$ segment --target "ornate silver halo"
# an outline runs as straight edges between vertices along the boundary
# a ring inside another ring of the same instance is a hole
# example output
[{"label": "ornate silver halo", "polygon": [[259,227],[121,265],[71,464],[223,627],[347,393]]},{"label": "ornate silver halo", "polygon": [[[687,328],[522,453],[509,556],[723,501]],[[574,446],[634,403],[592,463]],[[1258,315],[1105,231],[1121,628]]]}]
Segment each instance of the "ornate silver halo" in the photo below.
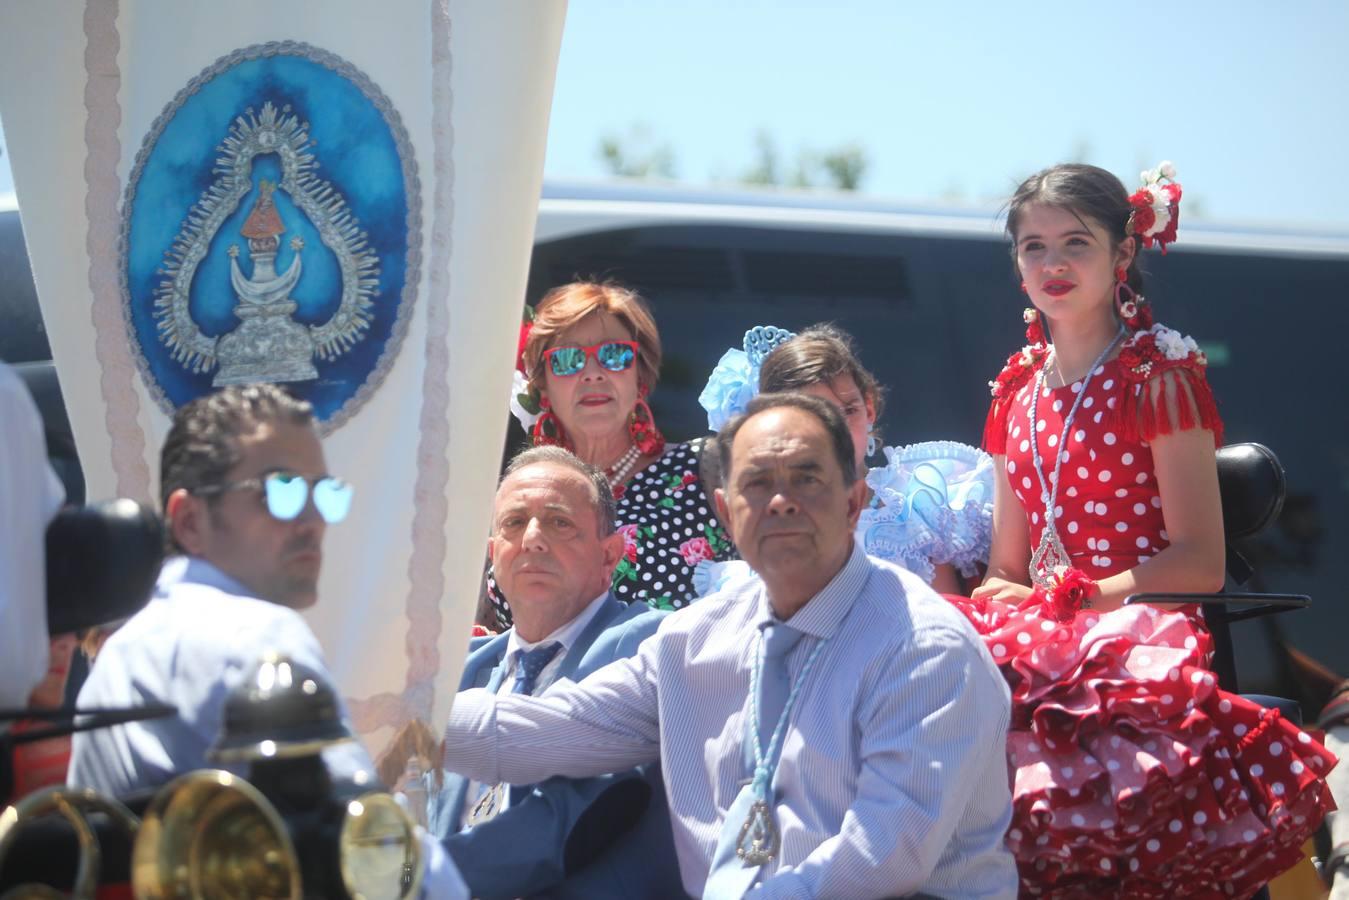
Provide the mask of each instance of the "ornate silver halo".
[{"label": "ornate silver halo", "polygon": [[[363,340],[374,318],[380,282],[379,259],[340,188],[321,176],[306,122],[288,106],[266,102],[235,117],[216,149],[211,182],[187,213],[158,273],[153,302],[155,335],[174,361],[193,374],[217,369],[214,386],[247,381],[305,381],[319,377],[313,360],[334,361]],[[221,58],[189,82],[156,118],[136,156],[122,207],[119,265],[124,321],[142,377],[159,406],[171,416],[175,407],[152,371],[133,319],[129,277],[130,229],[137,189],[153,149],[179,109],[207,83],[243,62],[277,56],[297,57],[323,66],[355,86],[385,121],[397,151],[406,203],[405,272],[396,312],[378,358],[357,388],[318,426],[325,435],[344,425],[374,393],[388,373],[406,335],[419,286],[422,238],[420,182],[410,139],[392,103],[366,75],[338,56],[301,42],[283,41],[245,47]],[[269,248],[250,239],[254,268],[250,276],[239,267],[236,247],[230,253],[239,327],[217,337],[206,336],[193,318],[189,300],[194,276],[222,226],[252,189],[252,161],[262,154],[276,154],[282,173],[276,184],[311,223],[339,266],[342,290],[335,312],[325,322],[306,326],[289,317],[296,307],[287,292],[299,279],[301,242],[292,237],[291,246],[296,252],[289,271],[278,275],[272,266],[282,224]]]}]

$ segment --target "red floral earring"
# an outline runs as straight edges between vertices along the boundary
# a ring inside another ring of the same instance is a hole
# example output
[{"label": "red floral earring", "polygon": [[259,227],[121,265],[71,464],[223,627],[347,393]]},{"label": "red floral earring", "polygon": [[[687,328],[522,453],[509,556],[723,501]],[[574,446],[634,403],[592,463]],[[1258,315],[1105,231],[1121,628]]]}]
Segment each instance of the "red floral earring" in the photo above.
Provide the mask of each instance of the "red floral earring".
[{"label": "red floral earring", "polygon": [[1152,327],[1152,318],[1150,310],[1144,297],[1136,293],[1128,284],[1126,271],[1123,267],[1116,269],[1115,304],[1120,320],[1133,331]]},{"label": "red floral earring", "polygon": [[1023,319],[1027,325],[1026,336],[1028,343],[1032,345],[1044,345],[1046,341],[1040,314],[1035,308],[1025,308],[1023,312]]},{"label": "red floral earring", "polygon": [[551,409],[551,405],[547,396],[541,396],[540,401],[541,412],[534,424],[531,433],[531,441],[533,446],[559,446],[565,449],[570,449],[570,443],[560,420]]},{"label": "red floral earring", "polygon": [[629,431],[633,444],[643,456],[657,456],[663,452],[666,441],[656,424],[651,409],[645,401],[648,389],[643,385],[639,390],[639,399],[630,416]]}]

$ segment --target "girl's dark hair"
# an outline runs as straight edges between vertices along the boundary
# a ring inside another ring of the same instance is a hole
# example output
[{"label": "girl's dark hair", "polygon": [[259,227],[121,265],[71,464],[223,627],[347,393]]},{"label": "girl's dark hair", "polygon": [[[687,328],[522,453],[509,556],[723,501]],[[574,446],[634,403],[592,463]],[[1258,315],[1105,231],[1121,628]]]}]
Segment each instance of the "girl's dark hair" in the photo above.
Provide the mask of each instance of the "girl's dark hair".
[{"label": "girl's dark hair", "polygon": [[858,358],[851,335],[831,324],[818,324],[809,327],[771,351],[764,360],[759,375],[759,390],[765,394],[799,390],[846,375],[851,377],[863,395],[873,405],[876,420],[880,420],[884,403],[884,391],[872,373],[863,366]]},{"label": "girl's dark hair", "polygon": [[[1034,174],[1021,183],[1009,202],[1006,220],[1006,230],[1012,241],[1012,255],[1015,262],[1017,235],[1023,213],[1029,205],[1038,204],[1068,210],[1080,219],[1089,218],[1104,228],[1116,246],[1131,236],[1126,227],[1132,210],[1125,187],[1112,173],[1098,167],[1082,164],[1069,163],[1056,165]],[[1143,274],[1140,267],[1141,253],[1136,251],[1126,274],[1127,284],[1137,293],[1143,293]]]}]

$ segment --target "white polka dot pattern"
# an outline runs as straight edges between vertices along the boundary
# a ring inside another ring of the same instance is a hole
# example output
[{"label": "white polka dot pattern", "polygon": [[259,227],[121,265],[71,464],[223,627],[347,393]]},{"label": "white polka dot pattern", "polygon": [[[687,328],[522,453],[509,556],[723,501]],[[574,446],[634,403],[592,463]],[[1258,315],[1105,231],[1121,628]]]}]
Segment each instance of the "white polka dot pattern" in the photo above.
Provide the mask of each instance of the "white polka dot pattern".
[{"label": "white polka dot pattern", "polygon": [[[951,598],[979,631],[1012,688],[1013,724],[1008,737],[1009,758],[1014,770],[1013,822],[1006,838],[1021,874],[1021,897],[1122,896],[1144,898],[1246,896],[1301,857],[1301,847],[1331,803],[1323,776],[1334,760],[1318,742],[1280,717],[1219,688],[1209,666],[1212,642],[1195,607],[1171,612],[1143,605],[1056,619],[1042,606]],[[1060,452],[1059,535],[1075,565],[1097,580],[1143,563],[1168,546],[1149,444],[1132,439],[1111,414],[1133,388],[1118,361],[1111,361],[1089,385],[1067,441],[1057,448],[1047,438],[1063,433],[1063,416],[1082,384],[1046,392],[1035,428],[1026,427],[1033,381],[1014,396],[1006,427],[1024,437],[1006,443],[1006,460],[1035,545],[1044,526],[1044,507],[1032,461],[1031,439],[1049,466]]]},{"label": "white polka dot pattern", "polygon": [[[1137,556],[1102,556],[1093,552],[1095,541],[1104,536],[1158,552],[1167,546],[1150,451],[1145,443],[1128,443],[1112,421],[1101,416],[1088,416],[1080,409],[1069,440],[1064,445],[1062,497],[1083,498],[1086,513],[1094,517],[1075,522],[1076,528],[1060,527],[1060,539],[1077,566],[1098,579],[1138,565]],[[1052,403],[1039,405],[1041,418],[1025,439],[1007,443],[1007,469],[1019,475],[1012,483],[1031,523],[1031,545],[1037,545],[1043,525],[1042,504],[1034,476],[1030,440],[1037,440],[1049,480],[1058,438],[1075,392],[1081,389],[1080,381],[1068,387],[1050,390],[1046,396],[1055,398]],[[1118,360],[1103,364],[1104,378],[1093,378],[1081,403],[1084,409],[1106,404],[1131,387],[1119,374]],[[1035,385],[1031,380],[1016,396],[1025,403],[1014,407],[1008,421],[1009,435],[1023,434],[1027,419],[1025,409]]]}]

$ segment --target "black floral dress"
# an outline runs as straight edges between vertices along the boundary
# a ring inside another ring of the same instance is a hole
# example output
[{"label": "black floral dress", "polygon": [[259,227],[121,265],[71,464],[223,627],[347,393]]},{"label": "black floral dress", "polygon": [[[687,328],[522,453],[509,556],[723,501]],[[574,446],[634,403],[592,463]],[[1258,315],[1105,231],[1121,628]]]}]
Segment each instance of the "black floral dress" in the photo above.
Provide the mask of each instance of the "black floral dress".
[{"label": "black floral dress", "polygon": [[[628,481],[617,503],[617,525],[625,540],[625,555],[614,570],[612,593],[623,602],[643,601],[655,609],[669,610],[682,608],[698,595],[694,587],[694,570],[701,560],[723,561],[738,558],[734,548],[714,514],[713,501],[704,492],[698,476],[702,438],[688,443],[668,444],[662,456]],[[508,604],[489,569],[486,585],[498,628],[509,628],[512,620]]]}]

